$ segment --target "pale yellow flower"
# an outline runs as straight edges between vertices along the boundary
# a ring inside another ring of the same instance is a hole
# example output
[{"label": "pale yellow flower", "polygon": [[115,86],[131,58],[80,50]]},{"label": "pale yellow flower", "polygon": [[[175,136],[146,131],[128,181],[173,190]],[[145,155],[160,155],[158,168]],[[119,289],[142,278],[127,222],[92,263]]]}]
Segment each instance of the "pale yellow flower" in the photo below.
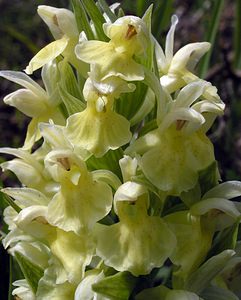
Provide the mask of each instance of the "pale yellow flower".
[{"label": "pale yellow flower", "polygon": [[[9,105],[15,107],[26,115],[32,118],[28,126],[25,142],[23,148],[26,149],[30,149],[36,141],[38,141],[41,137],[41,135],[38,126],[39,122],[48,122],[50,118],[57,124],[63,125],[65,123],[65,119],[60,111],[58,107],[60,101],[56,95],[55,90],[51,89],[50,84],[47,77],[49,72],[53,76],[53,69],[55,69],[55,61],[45,66],[42,71],[42,77],[45,84],[46,82],[46,91],[38,84],[25,74],[21,72],[7,71],[1,71],[0,76],[5,78],[24,87],[24,89],[20,89],[4,97],[4,102]],[[54,85],[55,81],[54,75],[52,78],[53,82],[52,85]]]},{"label": "pale yellow flower", "polygon": [[[189,83],[195,81],[199,79],[193,72],[197,64],[201,58],[211,47],[210,43],[206,42],[201,42],[191,43],[184,46],[180,49],[174,54],[174,34],[178,19],[176,15],[172,15],[172,24],[166,38],[165,53],[157,41],[155,44],[157,58],[157,62],[160,76],[160,81],[162,86],[166,88],[171,94],[184,86]],[[203,92],[204,97],[208,99],[218,100],[219,98],[217,90],[214,86],[210,85],[205,88]]]},{"label": "pale yellow flower", "polygon": [[52,175],[55,180],[60,183],[60,189],[54,196],[48,205],[47,220],[49,223],[66,231],[72,231],[79,235],[81,231],[91,229],[95,223],[105,217],[110,212],[112,205],[112,192],[110,187],[106,183],[99,181],[94,178],[92,173],[88,171],[83,161],[69,150],[53,150],[46,156],[45,163],[46,167]]},{"label": "pale yellow flower", "polygon": [[[56,189],[56,184],[45,169],[42,163],[41,164],[42,157],[38,156],[37,153],[30,154],[29,152],[21,149],[7,148],[0,148],[0,153],[3,153],[13,155],[17,157],[15,159],[1,163],[1,167],[3,171],[8,170],[12,171],[17,177],[21,183],[21,184],[30,189],[35,189],[47,196],[53,195]],[[29,190],[26,190],[25,197],[27,202],[27,196],[28,192],[33,193]]]},{"label": "pale yellow flower", "polygon": [[14,221],[18,228],[22,230],[27,235],[29,235],[36,239],[41,241],[49,247],[51,255],[53,259],[48,263],[52,263],[52,274],[57,273],[56,283],[61,283],[67,280],[71,283],[76,284],[83,278],[84,274],[85,268],[90,262],[94,253],[94,242],[92,236],[87,231],[83,231],[81,234],[77,235],[73,231],[67,232],[57,227],[51,226],[46,219],[47,211],[47,207],[42,205],[35,205],[22,209]]},{"label": "pale yellow flower", "polygon": [[26,279],[21,279],[23,280],[18,280],[14,282],[13,281],[13,286],[15,287],[13,291],[12,290],[12,295],[14,296],[18,296],[19,299],[22,299],[35,300],[36,298],[33,292]]},{"label": "pale yellow flower", "polygon": [[[67,120],[66,130],[65,132],[67,137],[74,147],[79,147],[87,150],[97,157],[101,157],[110,149],[114,150],[127,143],[131,138],[130,125],[129,121],[119,114],[118,114],[113,110],[114,96],[117,92],[112,91],[112,87],[108,88],[108,84],[104,82],[99,84],[98,86],[89,79],[87,79],[84,89],[84,95],[87,102],[87,108],[83,111],[70,116]],[[103,90],[107,91],[110,90],[111,94],[102,94]],[[94,83],[100,90],[100,91],[95,88]],[[110,85],[110,87],[115,79],[113,78]]]},{"label": "pale yellow flower", "polygon": [[149,205],[149,200],[147,191],[145,187],[136,183],[128,181],[119,187],[114,196],[115,206],[115,210],[119,218],[119,222],[109,226],[98,224],[94,227],[97,243],[97,255],[101,257],[107,265],[112,267],[119,271],[129,271],[135,276],[142,275],[150,273],[153,268],[162,266],[164,262],[169,256],[175,247],[176,240],[175,237],[166,224],[159,216],[149,216],[147,212]]},{"label": "pale yellow flower", "polygon": [[110,42],[94,41],[84,41],[77,45],[75,51],[78,58],[87,63],[96,64],[101,75],[101,81],[111,76],[117,76],[128,81],[140,80],[144,80],[144,72],[142,66],[134,61],[133,55],[139,56],[144,54],[148,41],[148,31],[143,20],[137,17],[131,16],[126,16],[116,20],[113,24],[107,23],[103,25],[104,33],[110,38]]},{"label": "pale yellow flower", "polygon": [[[167,99],[165,111],[162,106],[158,106],[157,119],[158,128],[146,134],[138,139],[126,149],[126,154],[133,155],[136,153],[142,155],[139,162],[145,176],[157,187],[161,190],[173,195],[179,195],[182,191],[186,191],[195,186],[198,179],[198,171],[205,168],[215,160],[213,146],[205,133],[212,123],[218,114],[222,114],[224,106],[223,102],[214,102],[206,100],[200,100],[204,90],[208,84],[204,81],[196,81],[188,85],[181,90],[174,101],[168,93],[164,93]],[[211,118],[209,120],[207,114],[210,114]]]},{"label": "pale yellow flower", "polygon": [[79,34],[74,14],[69,10],[61,8],[57,8],[49,6],[41,5],[38,8],[38,13],[43,20],[48,26],[51,32],[56,40],[52,42],[39,51],[31,60],[25,70],[26,74],[31,74],[35,71],[54,59],[61,54],[85,76],[88,69],[86,64],[80,62],[76,57],[74,53],[74,48],[78,42]]},{"label": "pale yellow flower", "polygon": [[100,281],[105,278],[104,272],[98,269],[93,269],[85,272],[85,276],[78,286],[75,292],[75,296],[74,300],[86,299],[87,300],[110,300],[112,299],[101,294],[97,293],[92,289],[92,285],[99,282]]}]

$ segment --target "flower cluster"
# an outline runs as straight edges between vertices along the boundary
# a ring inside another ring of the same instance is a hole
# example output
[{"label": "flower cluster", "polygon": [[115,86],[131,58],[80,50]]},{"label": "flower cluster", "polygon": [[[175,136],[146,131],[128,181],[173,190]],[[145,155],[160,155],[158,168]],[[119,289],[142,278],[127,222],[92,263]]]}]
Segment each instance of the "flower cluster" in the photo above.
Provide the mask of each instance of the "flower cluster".
[{"label": "flower cluster", "polygon": [[236,241],[241,209],[239,203],[229,200],[241,195],[241,183],[236,181],[221,183],[215,159],[213,146],[206,133],[216,118],[223,113],[224,105],[213,85],[194,74],[195,65],[210,47],[207,42],[187,44],[173,55],[174,33],[178,20],[176,16],[172,16],[172,24],[166,38],[165,50],[160,46],[151,33],[151,7],[142,18],[132,16],[115,17],[115,6],[108,10],[112,19],[105,13],[98,21],[104,20],[103,27],[95,20],[81,31],[76,15],[69,10],[40,5],[37,12],[49,28],[55,40],[38,52],[29,63],[25,71],[29,75],[41,67],[44,89],[23,72],[1,71],[0,76],[24,87],[6,96],[3,102],[15,107],[31,118],[27,131],[25,142],[22,148],[1,148],[0,152],[16,156],[13,160],[2,163],[1,169],[13,171],[21,183],[21,187],[6,187],[2,192],[11,205],[5,209],[4,216],[10,230],[3,239],[3,246],[16,258],[26,278],[16,281],[13,294],[24,300],[73,300],[144,299],[196,299],[215,300],[214,295],[225,295],[226,299],[238,299],[241,290],[235,283],[239,275],[230,277],[240,263],[240,245]]}]

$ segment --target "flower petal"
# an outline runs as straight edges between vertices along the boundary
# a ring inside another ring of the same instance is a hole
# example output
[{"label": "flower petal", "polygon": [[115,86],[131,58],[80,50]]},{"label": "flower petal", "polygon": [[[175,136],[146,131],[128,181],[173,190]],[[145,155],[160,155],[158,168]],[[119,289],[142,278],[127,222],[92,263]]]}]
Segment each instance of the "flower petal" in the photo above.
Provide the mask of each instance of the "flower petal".
[{"label": "flower petal", "polygon": [[35,299],[42,300],[69,300],[74,298],[74,293],[77,285],[69,283],[68,281],[61,284],[56,284],[56,278],[53,274],[52,268],[49,268],[45,270],[44,276],[40,279]]},{"label": "flower petal", "polygon": [[75,51],[78,58],[88,63],[97,64],[99,69],[100,79],[104,80],[112,76],[117,76],[127,81],[144,80],[144,71],[142,66],[134,61],[134,60],[129,54],[116,52],[114,46],[110,43],[103,42],[99,41],[86,41],[76,46]]},{"label": "flower petal", "polygon": [[118,114],[111,110],[104,111],[100,112],[95,111],[90,108],[86,108],[83,112],[77,113],[71,116],[67,120],[67,125],[65,133],[67,137],[73,145],[87,150],[94,154],[97,157],[101,157],[110,149],[114,150],[123,145],[127,143],[131,138],[130,125],[128,121],[122,116]]},{"label": "flower petal", "polygon": [[213,188],[206,193],[204,195],[202,199],[215,198],[222,198],[231,199],[237,197],[239,197],[241,194],[241,182],[239,181],[227,181],[229,182],[225,182],[218,185]]},{"label": "flower petal", "polygon": [[171,253],[175,246],[175,237],[160,217],[152,217],[146,216],[145,218],[138,216],[126,222],[120,222],[111,226],[99,225],[95,228],[97,239],[97,253],[104,261],[107,265],[112,267],[119,271],[129,271],[135,276],[149,274],[153,268],[162,266],[164,262]]},{"label": "flower petal", "polygon": [[234,202],[228,200],[223,198],[210,198],[203,200],[193,205],[190,210],[190,213],[194,215],[203,215],[209,211],[213,209],[219,210],[225,213],[235,219],[239,217],[240,213],[236,207]]},{"label": "flower petal", "polygon": [[195,132],[190,135],[186,135],[170,127],[170,129],[164,132],[160,137],[158,145],[145,153],[141,160],[141,166],[146,177],[156,186],[163,191],[167,191],[173,195],[179,195],[181,192],[186,191],[195,186],[198,178],[198,172],[212,163],[215,159],[214,157],[213,146],[207,137],[200,132]]},{"label": "flower petal", "polygon": [[27,74],[31,74],[36,70],[40,68],[44,65],[51,61],[61,54],[67,46],[68,44],[68,38],[64,37],[60,39],[52,42],[39,51],[30,61],[28,66],[26,67],[25,71]]},{"label": "flower petal", "polygon": [[207,82],[202,80],[200,80],[192,82],[184,87],[179,93],[173,105],[175,108],[180,107],[188,107],[192,105],[203,93],[204,92],[204,88],[210,85],[212,85]]},{"label": "flower petal", "polygon": [[96,294],[92,289],[92,284],[96,283],[100,280],[104,278],[104,274],[98,270],[94,269],[95,270],[90,270],[86,272],[85,277],[80,283],[77,288],[75,292],[75,300],[93,300],[91,299],[100,300],[107,300],[109,299],[104,296],[100,295],[96,296]]},{"label": "flower petal", "polygon": [[45,160],[46,167],[51,168],[50,172],[57,181],[60,182],[60,190],[53,198],[49,204],[48,207],[47,219],[49,223],[66,231],[73,231],[78,234],[83,228],[92,228],[94,224],[108,214],[112,206],[112,190],[107,184],[93,179],[92,173],[89,173],[83,161],[69,151],[57,151],[57,150],[49,153]]},{"label": "flower petal", "polygon": [[36,188],[41,190],[44,184],[44,181],[41,174],[30,164],[25,162],[19,159],[15,159],[10,161],[2,163],[1,166],[3,170],[10,170],[14,173],[15,173],[18,178],[21,182],[23,184],[28,187],[32,188]]},{"label": "flower petal", "polygon": [[40,98],[30,90],[24,89],[20,89],[16,91],[7,95],[3,100],[8,105],[16,107],[19,111],[23,112],[26,115],[30,117],[34,117],[38,116],[45,111],[47,107],[47,103],[44,101],[45,99]]},{"label": "flower petal", "polygon": [[111,188],[106,184],[99,182],[95,182],[88,178],[86,178],[82,175],[77,187],[70,183],[61,186],[61,190],[53,198],[48,207],[47,219],[49,223],[66,231],[72,231],[79,233],[84,228],[92,228],[94,224],[108,214],[112,206],[112,195]]},{"label": "flower petal", "polygon": [[37,241],[33,242],[25,241],[20,241],[14,246],[9,250],[10,254],[14,256],[15,252],[19,253],[27,258],[29,261],[38,266],[43,270],[48,267],[48,262],[50,254],[49,248],[45,245],[42,243]]},{"label": "flower petal", "polygon": [[25,73],[13,71],[0,71],[0,76],[13,82],[20,85],[33,92],[33,94],[37,95],[41,98],[46,99],[47,96],[45,90],[38,84],[28,76]]},{"label": "flower petal", "polygon": [[[199,128],[205,123],[205,118],[199,113],[195,110],[191,108],[189,108],[179,107],[169,113],[167,113],[158,129],[161,131],[161,132],[168,128],[176,121],[180,120],[184,121],[188,121],[187,124],[189,125],[189,129],[190,128],[192,124],[192,130],[193,131],[189,130],[189,133],[196,131]],[[185,130],[185,128],[182,129]]]},{"label": "flower petal", "polygon": [[0,191],[2,192],[13,198],[19,203],[22,205],[20,206],[27,207],[33,205],[47,205],[49,201],[46,196],[39,191],[34,189],[23,187],[21,188],[5,188]]},{"label": "flower petal", "polygon": [[124,182],[128,181],[132,179],[133,178],[131,177],[136,175],[137,165],[138,167],[138,162],[136,158],[131,158],[130,156],[124,155],[124,157],[123,158],[119,160],[119,163],[121,170]]},{"label": "flower petal", "polygon": [[203,42],[199,43],[191,43],[183,47],[178,51],[177,51],[172,60],[171,63],[169,70],[170,73],[178,73],[183,70],[186,69],[192,71],[195,66],[199,60],[210,48],[210,43],[206,42]]},{"label": "flower petal", "polygon": [[65,34],[69,37],[74,37],[78,36],[78,31],[77,26],[73,12],[69,10],[61,8],[57,8],[49,6],[43,5],[39,5],[37,11],[40,16],[43,20],[48,26],[55,39],[59,39],[63,37]]},{"label": "flower petal", "polygon": [[12,295],[15,296],[19,297],[19,299],[34,300],[36,299],[35,295],[32,290],[28,283],[27,284],[27,280],[23,279],[22,280],[18,280],[14,282],[13,283],[14,286],[16,286],[12,292]]},{"label": "flower petal", "polygon": [[[114,196],[114,207],[117,214],[118,216],[118,202],[126,201],[131,202],[135,202],[139,196],[143,195],[143,194],[147,193],[147,192],[146,188],[142,185],[134,182],[129,181],[127,182],[126,182],[119,187]],[[149,205],[148,203],[147,208]]]},{"label": "flower petal", "polygon": [[125,54],[120,54],[114,55],[112,54],[111,58],[109,57],[108,61],[108,65],[101,65],[101,73],[103,74],[107,74],[101,79],[104,80],[112,76],[117,76],[127,81],[142,81],[144,78],[144,70],[143,66],[137,63],[131,58]]},{"label": "flower petal", "polygon": [[165,52],[166,60],[166,64],[169,66],[173,57],[174,39],[174,35],[176,27],[178,23],[178,17],[175,15],[173,15],[171,19],[171,28],[170,28],[166,37]]},{"label": "flower petal", "polygon": [[57,228],[56,229],[56,235],[53,235],[49,240],[51,252],[59,259],[67,273],[69,282],[76,284],[78,284],[84,275],[85,267],[90,264],[94,250],[94,243],[91,236],[86,232],[81,235],[77,235],[72,232],[66,232]]},{"label": "flower petal", "polygon": [[62,149],[66,148],[68,149],[72,149],[72,145],[70,143],[66,138],[63,132],[64,128],[63,126],[56,125],[53,123],[39,123],[39,127],[41,134],[44,138],[46,142],[50,144],[52,148],[56,150],[58,149]]},{"label": "flower petal", "polygon": [[113,53],[114,49],[112,45],[106,42],[98,41],[84,41],[86,42],[82,42],[75,47],[75,53],[77,57],[85,62],[90,63],[104,64],[108,63],[108,61]]}]

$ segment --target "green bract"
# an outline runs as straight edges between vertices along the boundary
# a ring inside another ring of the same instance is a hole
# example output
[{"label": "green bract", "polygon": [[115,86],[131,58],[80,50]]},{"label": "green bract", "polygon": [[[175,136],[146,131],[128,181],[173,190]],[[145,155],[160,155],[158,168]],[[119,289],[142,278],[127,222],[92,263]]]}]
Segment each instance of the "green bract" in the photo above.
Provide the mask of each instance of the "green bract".
[{"label": "green bract", "polygon": [[117,11],[118,3],[110,7],[102,0],[96,5],[93,0],[72,0],[74,13],[69,10],[41,5],[38,9],[38,13],[49,28],[55,40],[38,52],[31,60],[25,71],[28,75],[40,68],[45,90],[28,76],[21,72],[1,71],[0,76],[24,87],[6,96],[3,102],[15,107],[32,119],[28,127],[24,147],[17,149],[6,147],[0,149],[0,153],[14,155],[14,159],[1,163],[2,170],[11,170],[20,181],[19,187],[9,187],[1,189],[1,196],[9,205],[4,212],[5,222],[8,226],[8,231],[2,240],[3,245],[17,261],[25,279],[15,280],[12,294],[23,300],[145,300],[195,300],[238,299],[241,294],[239,284],[240,246],[237,242],[241,205],[235,198],[241,196],[241,183],[237,181],[219,183],[219,174],[212,144],[207,134],[216,117],[222,115],[225,106],[217,93],[217,89],[208,82],[195,75],[195,67],[200,58],[211,48],[208,42],[188,44],[173,54],[174,34],[178,21],[177,17],[173,15],[164,52],[151,33],[151,6],[141,18],[134,16],[124,16],[122,10]]}]

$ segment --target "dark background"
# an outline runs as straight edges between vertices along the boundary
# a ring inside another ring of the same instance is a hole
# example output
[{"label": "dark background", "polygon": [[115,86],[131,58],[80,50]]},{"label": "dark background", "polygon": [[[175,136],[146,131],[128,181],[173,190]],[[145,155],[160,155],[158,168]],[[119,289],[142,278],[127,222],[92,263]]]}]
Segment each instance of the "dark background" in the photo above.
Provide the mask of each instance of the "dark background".
[{"label": "dark background", "polygon": [[[220,96],[226,105],[225,114],[216,120],[215,124],[208,134],[213,141],[222,179],[226,180],[241,179],[241,86],[241,48],[240,19],[241,1],[230,1],[226,0],[222,9],[217,32],[213,46],[209,69],[204,78],[216,85]],[[26,67],[30,59],[44,46],[52,40],[51,34],[36,12],[38,5],[48,5],[66,8],[70,8],[70,1],[62,0],[43,1],[21,0],[0,0],[0,69],[21,71]],[[138,1],[120,1],[125,12],[141,16],[150,3],[154,2],[153,32],[158,40],[162,45],[170,24],[170,17],[174,13],[180,17],[175,36],[175,50],[188,43],[204,41],[208,38],[208,29],[213,19],[213,13],[217,0],[192,1],[168,0],[160,0],[158,1],[145,1],[143,6],[138,5]],[[0,147],[21,147],[25,136],[26,126],[29,122],[28,118],[16,110],[4,104],[2,100],[4,96],[20,87],[0,77]],[[7,299],[9,259],[5,251],[0,247],[0,299]],[[4,186],[16,184],[15,177],[9,174],[1,174],[0,178]],[[0,219],[5,205],[1,202],[0,209]],[[36,72],[32,78],[38,80],[40,73]],[[2,224],[0,229],[4,231],[5,229]],[[0,162],[7,158],[2,156]],[[165,8],[165,14],[160,14]],[[18,269],[13,272],[17,275]],[[115,1],[107,1],[111,4]]]}]

